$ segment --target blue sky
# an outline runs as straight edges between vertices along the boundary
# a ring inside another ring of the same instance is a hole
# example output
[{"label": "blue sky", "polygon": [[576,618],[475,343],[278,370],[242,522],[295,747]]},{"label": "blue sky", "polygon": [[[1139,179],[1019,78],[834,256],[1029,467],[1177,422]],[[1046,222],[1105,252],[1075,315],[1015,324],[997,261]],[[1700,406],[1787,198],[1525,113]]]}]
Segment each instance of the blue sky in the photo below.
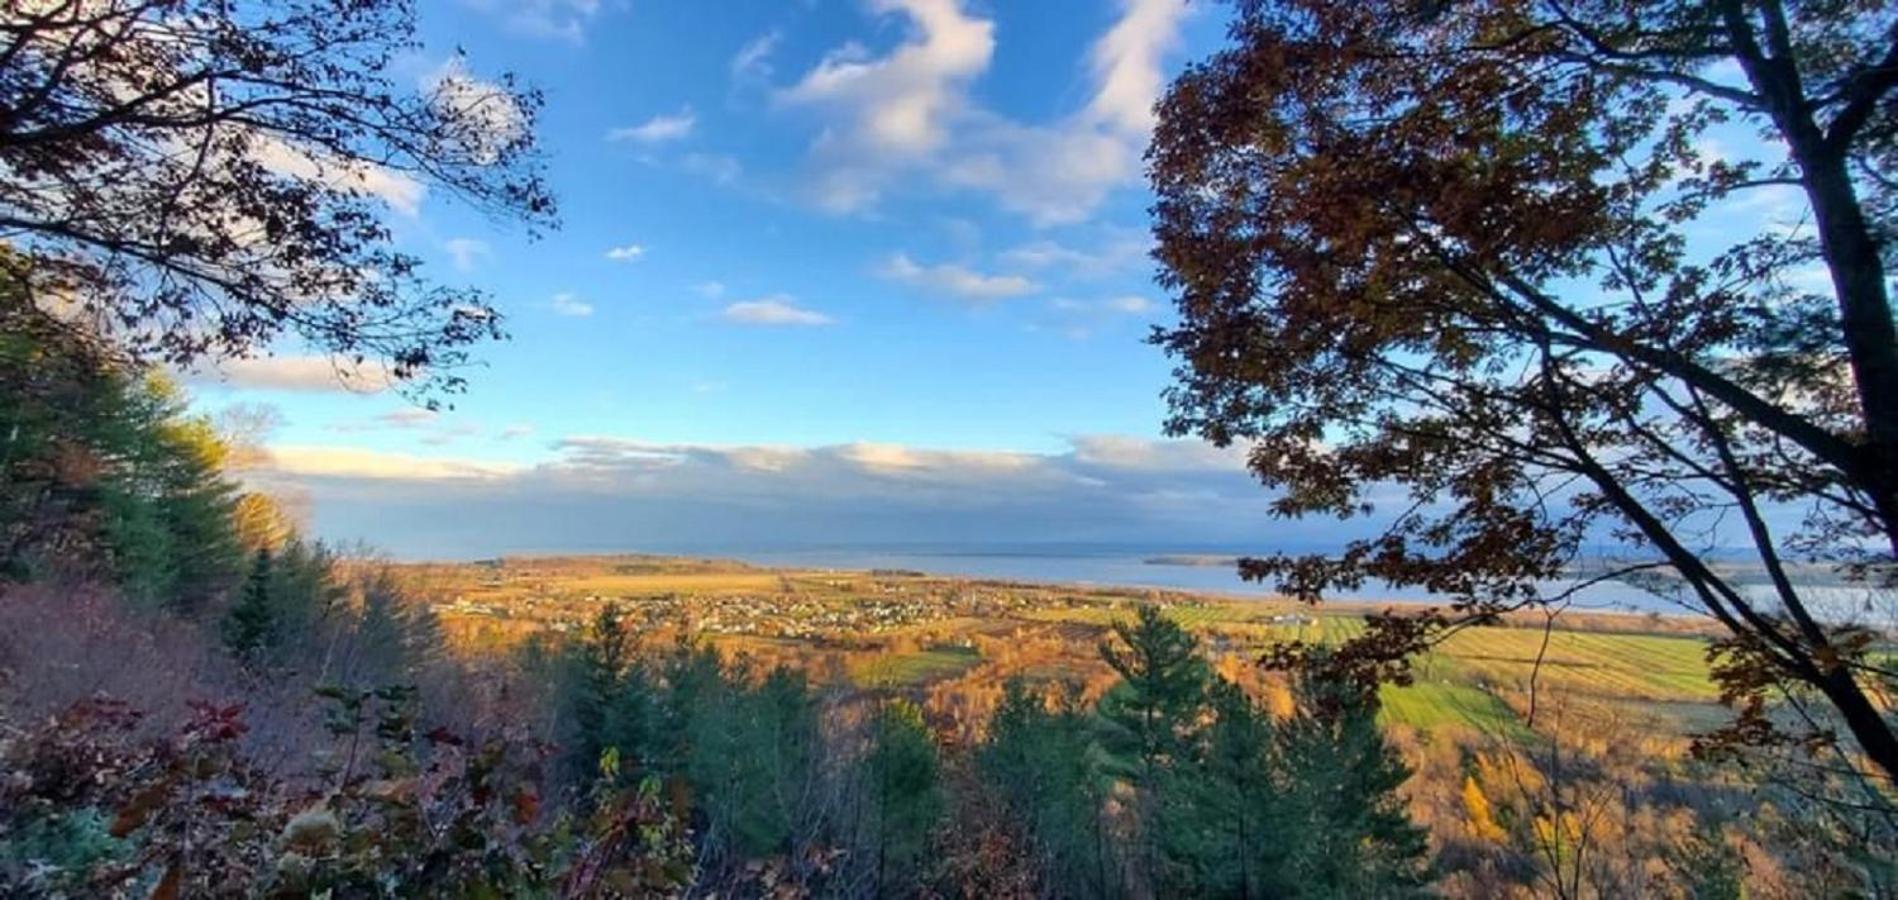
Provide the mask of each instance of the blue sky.
[{"label": "blue sky", "polygon": [[1218,46],[1225,9],[1177,0],[995,4],[968,0],[670,3],[615,0],[429,0],[420,6],[424,48],[391,74],[419,84],[516,72],[547,95],[541,135],[564,226],[537,241],[412,183],[386,185],[390,219],[404,248],[426,258],[436,279],[488,289],[507,318],[512,341],[486,348],[453,412],[427,415],[360,372],[342,385],[327,362],[286,351],[194,380],[201,408],[260,403],[279,410],[272,466],[251,478],[307,500],[318,535],[370,541],[400,554],[469,555],[507,550],[877,540],[1241,541],[1257,525],[1264,496],[1246,480],[1238,454],[1159,438],[1169,363],[1141,339],[1170,309],[1152,279],[1141,163],[1155,97],[1184,62]]}]

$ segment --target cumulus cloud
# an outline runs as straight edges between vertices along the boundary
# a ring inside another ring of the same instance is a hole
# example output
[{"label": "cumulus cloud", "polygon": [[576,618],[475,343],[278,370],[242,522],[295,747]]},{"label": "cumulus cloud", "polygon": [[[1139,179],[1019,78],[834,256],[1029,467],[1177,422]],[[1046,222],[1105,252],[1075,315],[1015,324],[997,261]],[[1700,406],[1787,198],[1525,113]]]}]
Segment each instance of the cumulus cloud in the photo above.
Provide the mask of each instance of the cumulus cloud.
[{"label": "cumulus cloud", "polygon": [[469,158],[484,165],[498,160],[507,152],[530,138],[527,132],[527,117],[508,91],[500,85],[471,75],[461,57],[453,57],[424,79],[422,85],[429,102],[454,125],[444,136],[445,141],[459,145]]},{"label": "cumulus cloud", "polygon": [[570,292],[562,292],[554,295],[550,300],[550,306],[556,314],[569,317],[590,317],[595,311],[594,306]]},{"label": "cumulus cloud", "polygon": [[990,301],[1034,292],[1038,286],[1025,276],[986,274],[955,264],[921,265],[905,254],[899,253],[886,260],[877,270],[882,277],[908,285],[948,293],[963,299],[975,301]]},{"label": "cumulus cloud", "polygon": [[406,216],[416,217],[426,193],[426,185],[404,173],[386,167],[355,160],[345,160],[321,150],[290,143],[274,136],[258,134],[253,139],[253,156],[258,164],[281,175],[319,182],[336,190],[379,199],[392,209]]},{"label": "cumulus cloud", "polygon": [[646,253],[644,246],[634,243],[624,245],[611,248],[604,254],[608,260],[619,261],[630,261],[637,260]]},{"label": "cumulus cloud", "polygon": [[651,145],[679,140],[689,136],[695,128],[696,116],[689,106],[677,113],[656,115],[641,124],[611,129],[606,136],[609,141],[627,141]]},{"label": "cumulus cloud", "polygon": [[755,326],[820,326],[832,324],[834,320],[825,314],[796,305],[788,295],[776,295],[755,300],[734,302],[725,307],[719,317],[730,323]]},{"label": "cumulus cloud", "polygon": [[1087,219],[1112,190],[1135,179],[1152,125],[1152,108],[1164,83],[1163,56],[1177,46],[1186,0],[1124,0],[1121,17],[1092,47],[1087,58],[1093,93],[1081,108],[1049,123],[1024,123],[981,107],[970,98],[970,87],[989,67],[995,48],[994,22],[969,13],[958,0],[877,0],[874,11],[902,16],[910,26],[904,41],[880,57],[852,42],[836,49],[778,97],[782,105],[813,109],[826,116],[827,124],[810,148],[810,199],[823,209],[846,214],[872,208],[898,181],[919,173],[941,184],[991,193],[1001,205],[1045,226]]},{"label": "cumulus cloud", "polygon": [[321,355],[293,355],[230,360],[187,372],[186,377],[194,383],[239,388],[302,392],[330,392],[378,393],[392,387],[395,380],[387,365],[373,360],[359,364]]},{"label": "cumulus cloud", "polygon": [[331,537],[365,537],[406,551],[418,546],[452,547],[463,553],[540,549],[626,548],[675,541],[827,541],[1140,539],[1175,541],[1218,533],[1231,540],[1263,526],[1266,497],[1244,473],[1242,453],[1191,442],[1100,435],[1078,436],[1056,451],[958,450],[863,442],[810,446],[693,444],[597,435],[563,437],[542,462],[524,464],[304,446],[277,448],[270,477],[309,488],[315,496],[321,534]]}]

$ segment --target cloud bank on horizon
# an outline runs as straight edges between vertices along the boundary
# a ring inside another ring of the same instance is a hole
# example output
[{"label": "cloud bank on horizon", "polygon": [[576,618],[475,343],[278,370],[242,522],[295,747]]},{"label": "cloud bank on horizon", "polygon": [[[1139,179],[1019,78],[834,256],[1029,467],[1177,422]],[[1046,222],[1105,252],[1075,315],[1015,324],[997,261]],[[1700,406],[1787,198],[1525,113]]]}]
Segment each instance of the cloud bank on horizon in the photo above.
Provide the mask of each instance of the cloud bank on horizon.
[{"label": "cloud bank on horizon", "polygon": [[848,543],[979,542],[1227,543],[1265,533],[1265,498],[1243,472],[1243,451],[1187,441],[1082,434],[1067,438],[1064,451],[1047,453],[937,449],[867,442],[816,446],[675,444],[605,436],[572,436],[553,441],[540,462],[522,463],[363,449],[344,445],[279,445],[246,477],[254,484],[308,498],[320,533],[381,533],[380,547],[400,555],[461,557],[531,551],[768,547]]}]

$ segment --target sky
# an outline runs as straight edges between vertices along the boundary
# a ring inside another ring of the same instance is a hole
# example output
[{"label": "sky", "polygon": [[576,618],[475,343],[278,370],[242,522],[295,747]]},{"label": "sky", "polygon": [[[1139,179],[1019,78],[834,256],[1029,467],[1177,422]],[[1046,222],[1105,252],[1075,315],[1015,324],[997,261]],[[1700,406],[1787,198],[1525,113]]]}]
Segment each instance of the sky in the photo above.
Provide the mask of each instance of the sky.
[{"label": "sky", "polygon": [[329,361],[285,351],[193,378],[197,407],[212,413],[237,405],[274,409],[270,465],[246,477],[298,499],[318,537],[367,542],[399,556],[469,557],[500,552],[717,548],[911,542],[1115,542],[1171,547],[1251,542],[1267,529],[1264,492],[1244,474],[1242,453],[1160,436],[1170,361],[1143,339],[1172,309],[1153,279],[1141,159],[1159,92],[1183,64],[1220,46],[1225,8],[1176,0],[1007,3],[976,0],[837,0],[697,3],[620,0],[423,0],[419,21],[424,46],[389,73],[422,84],[514,72],[546,94],[540,135],[563,226],[538,240],[402,178],[378,186],[401,248],[425,259],[435,280],[489,290],[512,340],[483,348],[453,411],[427,413],[366,372],[340,379]]}]

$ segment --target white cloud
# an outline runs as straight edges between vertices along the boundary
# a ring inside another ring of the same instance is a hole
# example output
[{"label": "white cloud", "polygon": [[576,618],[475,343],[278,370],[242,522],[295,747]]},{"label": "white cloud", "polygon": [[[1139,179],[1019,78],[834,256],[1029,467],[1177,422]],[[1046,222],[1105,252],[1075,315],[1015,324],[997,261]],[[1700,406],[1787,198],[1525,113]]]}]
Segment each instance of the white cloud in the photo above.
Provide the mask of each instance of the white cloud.
[{"label": "white cloud", "polygon": [[756,300],[735,302],[725,307],[719,317],[734,324],[764,326],[819,326],[832,324],[834,320],[825,314],[798,306],[787,295],[776,295]]},{"label": "white cloud", "polygon": [[527,117],[504,86],[468,74],[462,57],[453,57],[424,79],[422,85],[428,100],[452,125],[442,137],[445,142],[459,145],[469,158],[484,165],[495,162],[531,138],[527,126]]},{"label": "white cloud", "polygon": [[269,448],[270,460],[265,465],[273,474],[307,478],[343,478],[381,480],[424,481],[477,479],[492,479],[517,474],[524,468],[515,464],[428,457],[360,448],[296,445],[280,445]]},{"label": "white cloud", "polygon": [[426,194],[426,186],[408,175],[393,169],[356,160],[341,159],[324,151],[289,143],[272,135],[259,134],[253,137],[253,155],[257,163],[277,174],[320,182],[336,190],[378,198],[392,209],[406,216],[415,217]]},{"label": "white cloud", "polygon": [[1154,125],[1153,107],[1164,87],[1163,56],[1179,44],[1179,24],[1187,11],[1185,0],[1125,0],[1123,16],[1092,48],[1089,59],[1098,87],[1084,114],[1088,120],[1124,134],[1137,136],[1144,141]]},{"label": "white cloud", "polygon": [[726,286],[721,282],[714,280],[710,280],[695,285],[693,290],[700,295],[709,299],[716,299],[722,297],[726,290]]},{"label": "white cloud", "polygon": [[905,284],[949,293],[961,298],[978,301],[989,301],[1030,293],[1038,289],[1036,284],[1023,276],[986,274],[953,264],[920,265],[905,254],[898,253],[877,269],[880,276]]},{"label": "white cloud", "polygon": [[1114,234],[1094,250],[1077,249],[1049,239],[1036,240],[1005,251],[1000,258],[1010,265],[1037,270],[1058,270],[1071,278],[1100,278],[1123,272],[1139,264],[1146,256],[1150,244],[1146,237],[1130,233]]},{"label": "white cloud", "polygon": [[609,131],[606,138],[610,141],[628,141],[651,145],[683,139],[692,133],[696,124],[696,116],[689,106],[677,113],[669,115],[664,114],[656,115],[639,125],[616,128]]},{"label": "white cloud", "polygon": [[1071,437],[1066,447],[1043,452],[936,448],[873,442],[849,442],[810,446],[665,443],[618,436],[569,436],[553,443],[550,457],[531,463],[373,452],[351,448],[298,446],[277,449],[273,478],[311,490],[323,537],[368,537],[403,553],[424,550],[468,554],[533,549],[630,549],[648,542],[703,542],[971,540],[1149,540],[1167,546],[1213,534],[1225,541],[1253,539],[1266,524],[1265,495],[1243,470],[1243,453],[1195,443],[1098,434]]},{"label": "white cloud", "polygon": [[328,430],[341,433],[357,433],[387,431],[418,432],[422,443],[433,445],[446,445],[480,433],[482,429],[477,423],[424,408],[410,406],[400,408],[363,420],[328,425]]},{"label": "white cloud", "polygon": [[1179,26],[1187,10],[1185,0],[1124,0],[1121,17],[1093,46],[1087,57],[1092,91],[1086,104],[1071,114],[1046,124],[1022,123],[978,106],[969,96],[970,85],[987,70],[994,52],[994,22],[970,15],[957,0],[878,0],[872,7],[879,13],[901,13],[911,25],[907,40],[880,57],[853,43],[839,47],[779,97],[782,104],[819,110],[830,118],[810,149],[809,197],[819,208],[838,213],[858,213],[873,208],[886,191],[918,174],[943,185],[991,193],[1000,204],[1042,226],[1086,220],[1112,190],[1136,180],[1152,123],[1152,107],[1164,85],[1163,57],[1179,44]]},{"label": "white cloud", "polygon": [[730,63],[730,71],[733,79],[743,81],[763,81],[769,79],[772,69],[769,59],[782,39],[782,33],[774,29],[746,43],[733,57]]},{"label": "white cloud", "polygon": [[905,42],[880,59],[870,59],[860,45],[848,44],[826,55],[819,64],[780,96],[785,103],[823,107],[836,111],[846,121],[834,140],[862,149],[911,156],[937,148],[947,139],[948,120],[963,107],[965,86],[988,67],[995,45],[993,22],[966,15],[956,0],[873,0],[872,9],[881,14],[901,11],[912,26]]},{"label": "white cloud", "polygon": [[1245,467],[1246,451],[1238,446],[1220,448],[1198,440],[1153,440],[1122,435],[1077,435],[1069,438],[1074,461],[1085,465],[1119,470],[1152,472],[1177,471],[1238,472]]},{"label": "white cloud", "polygon": [[490,248],[485,242],[470,238],[454,238],[444,242],[443,247],[450,257],[455,268],[463,273],[472,271],[478,261],[490,255]]},{"label": "white cloud", "polygon": [[555,314],[571,317],[587,317],[592,315],[595,310],[594,306],[569,292],[562,292],[554,295],[550,301],[550,305]]},{"label": "white cloud", "polygon": [[1094,299],[1079,299],[1064,297],[1052,298],[1047,305],[1053,314],[1055,330],[1072,339],[1081,340],[1091,337],[1099,330],[1120,321],[1135,317],[1148,316],[1158,311],[1159,305],[1144,296],[1128,294]]},{"label": "white cloud", "polygon": [[634,243],[624,245],[611,248],[604,254],[608,260],[619,261],[633,261],[642,257],[646,251],[644,246]]},{"label": "white cloud", "polygon": [[516,423],[504,427],[498,434],[498,438],[504,441],[533,434],[536,429],[533,425],[525,423]]},{"label": "white cloud", "polygon": [[237,388],[306,392],[341,391],[360,393],[378,393],[394,385],[394,379],[386,365],[373,361],[356,364],[326,356],[300,355],[228,360],[207,369],[199,369],[185,374],[188,379],[201,384],[214,384]]}]

